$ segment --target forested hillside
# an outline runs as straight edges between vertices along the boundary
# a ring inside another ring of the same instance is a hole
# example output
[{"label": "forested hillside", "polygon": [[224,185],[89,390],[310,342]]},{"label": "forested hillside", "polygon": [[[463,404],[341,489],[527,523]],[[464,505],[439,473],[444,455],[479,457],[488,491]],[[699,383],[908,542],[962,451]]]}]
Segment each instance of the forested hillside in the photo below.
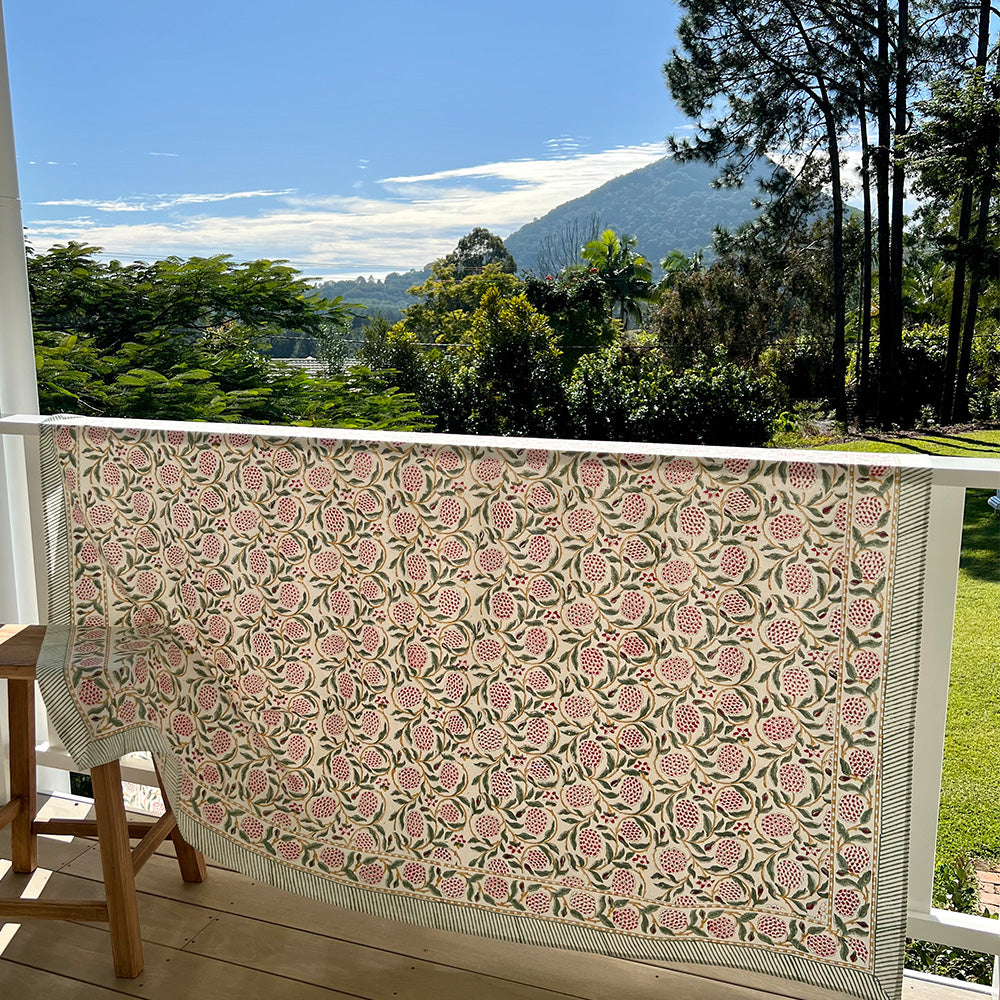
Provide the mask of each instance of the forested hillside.
[{"label": "forested hillside", "polygon": [[[719,174],[719,167],[698,162],[678,163],[665,157],[648,166],[612,180],[577,199],[567,202],[514,232],[505,242],[520,271],[543,275],[557,272],[578,259],[582,245],[608,227],[637,237],[638,246],[659,275],[659,260],[676,250],[689,254],[710,246],[716,226],[734,230],[757,214],[751,202],[757,192],[755,183],[749,182],[742,188],[712,188],[712,183]],[[318,287],[318,293],[329,300],[341,295],[344,302],[366,306],[366,317],[382,314],[391,323],[397,322],[413,299],[406,294],[409,288],[423,284],[431,274],[429,268],[389,274],[384,279],[364,278],[326,282]]]},{"label": "forested hillside", "polygon": [[[698,162],[679,163],[668,157],[610,181],[587,194],[555,208],[546,215],[520,228],[504,241],[521,270],[543,275],[565,266],[578,256],[580,247],[598,233],[590,231],[609,228],[634,236],[643,255],[654,264],[654,274],[661,259],[677,249],[688,255],[711,245],[714,228],[736,229],[757,214],[752,202],[757,192],[756,184],[749,180],[742,188],[712,188],[712,183],[720,174],[720,166]],[[568,260],[560,259],[571,250],[576,250]],[[566,239],[567,235],[583,237],[578,240]]]},{"label": "forested hillside", "polygon": [[383,279],[359,277],[355,279],[330,281],[318,286],[317,293],[330,301],[340,295],[344,302],[365,306],[366,318],[381,314],[392,324],[402,318],[402,309],[413,302],[407,295],[408,288],[420,285],[430,276],[429,267],[422,270],[413,270],[402,273],[392,272]]}]

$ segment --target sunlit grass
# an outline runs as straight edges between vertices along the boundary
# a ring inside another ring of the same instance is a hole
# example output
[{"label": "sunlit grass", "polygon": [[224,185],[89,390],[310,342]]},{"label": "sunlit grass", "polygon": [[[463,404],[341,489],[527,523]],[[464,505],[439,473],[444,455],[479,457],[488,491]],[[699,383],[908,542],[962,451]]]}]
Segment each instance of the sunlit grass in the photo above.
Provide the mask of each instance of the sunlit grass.
[{"label": "sunlit grass", "polygon": [[916,437],[899,437],[889,440],[864,438],[844,443],[816,445],[824,449],[872,452],[908,452],[943,456],[1000,458],[1000,430],[979,430],[952,434],[929,434]]}]

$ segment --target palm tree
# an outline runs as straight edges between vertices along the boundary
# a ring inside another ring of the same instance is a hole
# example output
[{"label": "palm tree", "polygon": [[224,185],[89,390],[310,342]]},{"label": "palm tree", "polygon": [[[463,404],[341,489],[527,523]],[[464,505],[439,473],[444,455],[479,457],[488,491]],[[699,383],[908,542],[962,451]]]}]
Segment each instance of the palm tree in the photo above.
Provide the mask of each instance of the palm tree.
[{"label": "palm tree", "polygon": [[689,259],[681,250],[674,250],[666,257],[661,260],[661,267],[664,273],[659,286],[660,290],[671,289],[676,285],[681,276],[700,273],[704,271],[704,254],[702,250],[695,251]]},{"label": "palm tree", "polygon": [[624,329],[628,329],[629,316],[641,317],[640,303],[651,298],[653,290],[651,265],[645,258],[635,252],[636,238],[628,235],[619,236],[611,229],[607,229],[598,238],[587,243],[582,250],[582,257],[604,281],[613,317],[616,307]]}]

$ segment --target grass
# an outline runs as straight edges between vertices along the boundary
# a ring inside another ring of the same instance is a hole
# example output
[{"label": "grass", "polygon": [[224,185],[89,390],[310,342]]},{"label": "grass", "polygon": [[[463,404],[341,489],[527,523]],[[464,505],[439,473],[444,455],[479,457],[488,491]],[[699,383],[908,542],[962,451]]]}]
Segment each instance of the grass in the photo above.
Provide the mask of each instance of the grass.
[{"label": "grass", "polygon": [[[966,496],[962,552],[960,564],[937,843],[937,862],[949,861],[966,851],[992,862],[1000,857],[1000,522],[985,502],[991,491],[968,490]],[[974,431],[957,434],[934,434],[885,440],[868,439],[822,447],[834,449],[873,452],[907,452],[954,456],[1000,458],[1000,431]]]},{"label": "grass", "polygon": [[943,456],[1000,458],[1000,430],[978,430],[956,433],[932,433],[916,436],[902,436],[891,438],[875,437],[861,438],[846,442],[815,444],[820,448],[828,450],[844,450],[868,452],[907,452]]}]

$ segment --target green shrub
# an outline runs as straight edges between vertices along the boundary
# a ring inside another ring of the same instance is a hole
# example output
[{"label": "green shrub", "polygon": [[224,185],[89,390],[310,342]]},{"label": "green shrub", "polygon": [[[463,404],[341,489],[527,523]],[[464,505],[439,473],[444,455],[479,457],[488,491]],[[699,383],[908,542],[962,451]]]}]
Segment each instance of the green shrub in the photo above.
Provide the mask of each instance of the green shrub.
[{"label": "green shrub", "polygon": [[983,420],[1000,420],[1000,328],[995,321],[990,324],[980,324],[977,328],[972,350],[969,385],[969,409],[972,417]]},{"label": "green shrub", "polygon": [[787,338],[772,345],[762,352],[761,363],[774,373],[775,378],[783,385],[791,399],[821,405],[824,409],[833,408],[832,392],[834,373],[833,355],[830,345],[812,331],[807,330],[794,338]]},{"label": "green shrub", "polygon": [[568,388],[570,420],[575,436],[595,440],[761,446],[769,440],[782,403],[773,381],[756,373],[753,369],[714,358],[677,373],[663,364],[651,338],[642,335],[580,359]]}]

